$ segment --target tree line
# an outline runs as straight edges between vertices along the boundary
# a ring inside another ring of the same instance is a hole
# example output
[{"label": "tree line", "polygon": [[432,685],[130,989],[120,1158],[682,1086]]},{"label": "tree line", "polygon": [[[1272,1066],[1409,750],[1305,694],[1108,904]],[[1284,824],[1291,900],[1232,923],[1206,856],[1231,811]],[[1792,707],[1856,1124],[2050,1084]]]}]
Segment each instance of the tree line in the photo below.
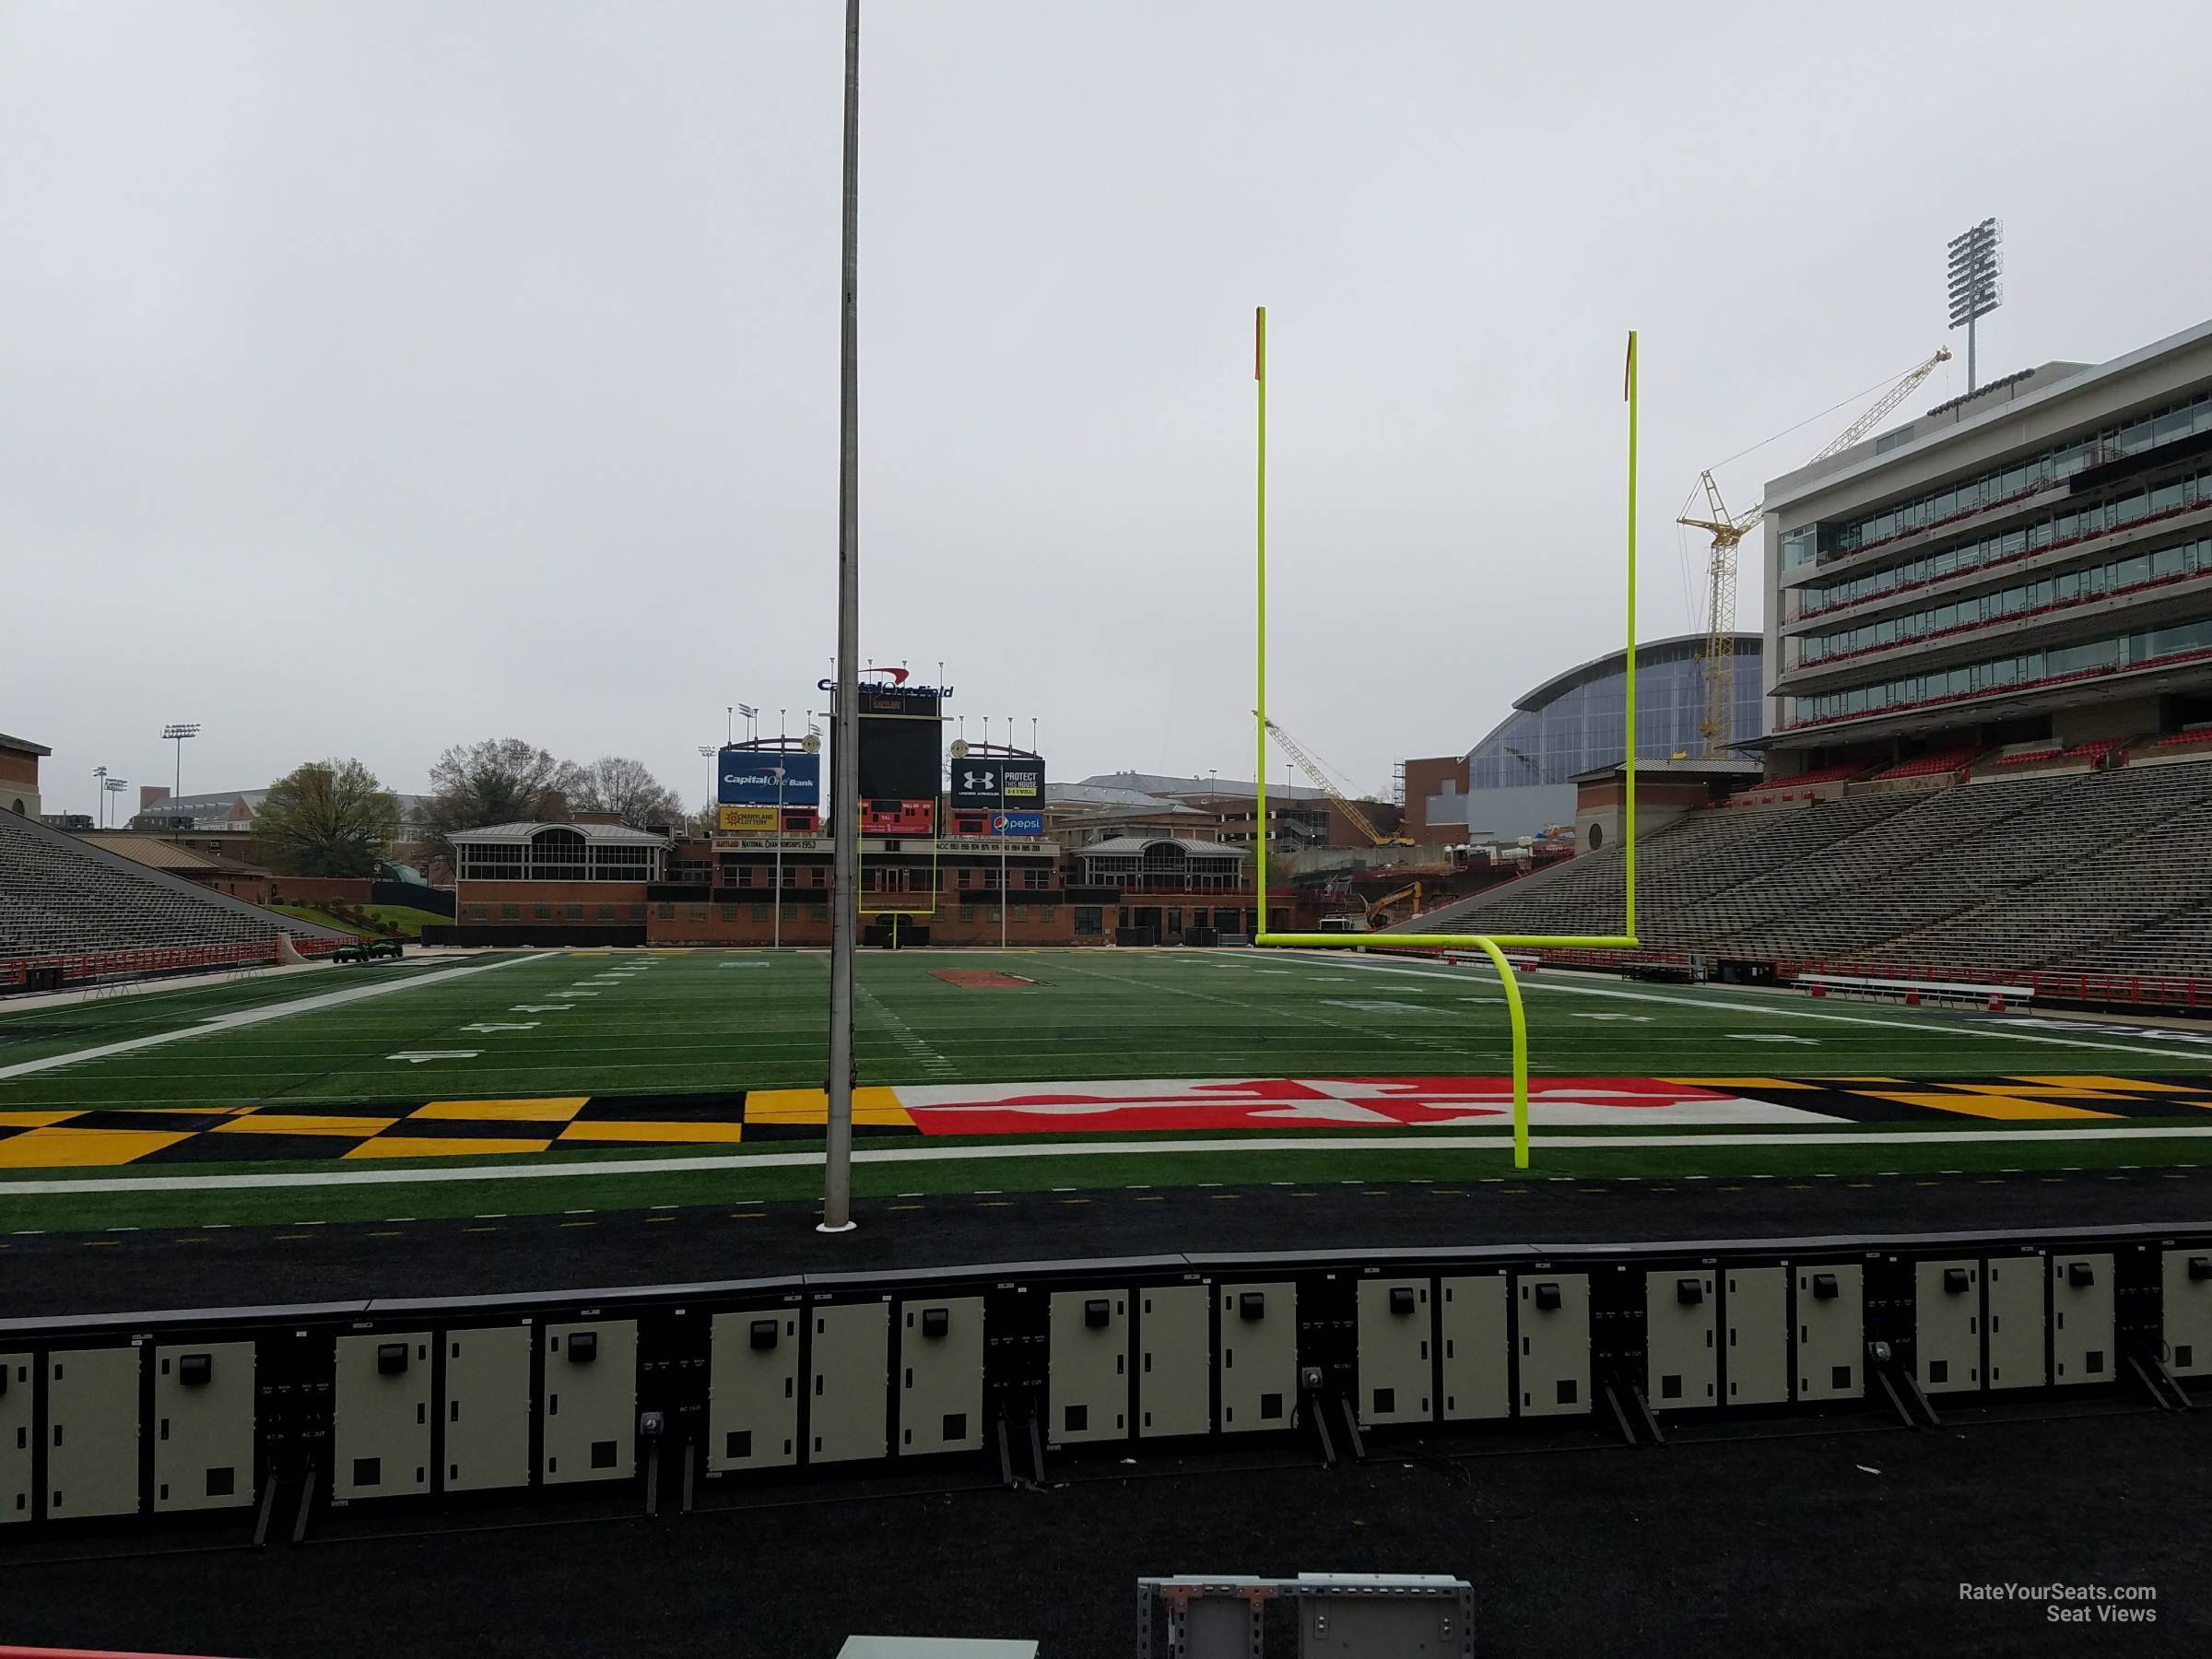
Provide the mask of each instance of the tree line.
[{"label": "tree line", "polygon": [[[695,818],[641,760],[608,755],[584,764],[559,759],[550,751],[518,738],[496,738],[449,747],[431,769],[429,794],[418,830],[432,859],[453,867],[454,833],[513,821],[565,822],[581,813],[611,814],[631,828],[683,825]],[[276,874],[307,877],[373,877],[388,857],[402,829],[398,798],[359,759],[328,759],[305,763],[273,784],[253,820],[253,856],[258,864]]]}]

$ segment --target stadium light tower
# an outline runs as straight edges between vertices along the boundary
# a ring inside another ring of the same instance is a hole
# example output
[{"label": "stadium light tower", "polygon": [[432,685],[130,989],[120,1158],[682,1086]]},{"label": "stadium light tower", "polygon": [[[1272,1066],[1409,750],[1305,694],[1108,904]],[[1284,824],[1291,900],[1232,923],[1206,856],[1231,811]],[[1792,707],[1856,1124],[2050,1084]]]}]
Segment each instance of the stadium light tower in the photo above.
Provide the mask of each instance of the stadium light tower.
[{"label": "stadium light tower", "polygon": [[171,723],[163,728],[161,735],[163,740],[176,743],[176,764],[172,797],[181,797],[181,760],[182,741],[198,735],[202,728],[199,723]]},{"label": "stadium light tower", "polygon": [[1947,257],[1949,328],[1967,328],[1968,394],[1972,394],[1977,385],[1975,322],[1996,309],[2002,303],[2003,290],[1998,278],[2004,267],[2000,246],[2003,231],[2002,222],[1993,218],[1985,219],[1949,241]]},{"label": "stadium light tower", "polygon": [[106,806],[107,797],[104,786],[109,769],[103,764],[94,768],[92,773],[95,781],[96,799],[96,809],[100,826],[105,828]]},{"label": "stadium light tower", "polygon": [[[129,787],[128,780],[110,776],[104,779],[104,790],[107,794],[112,796],[119,794]],[[103,809],[101,820],[104,828],[107,817],[107,812]],[[121,805],[117,801],[115,810],[120,816]]]}]

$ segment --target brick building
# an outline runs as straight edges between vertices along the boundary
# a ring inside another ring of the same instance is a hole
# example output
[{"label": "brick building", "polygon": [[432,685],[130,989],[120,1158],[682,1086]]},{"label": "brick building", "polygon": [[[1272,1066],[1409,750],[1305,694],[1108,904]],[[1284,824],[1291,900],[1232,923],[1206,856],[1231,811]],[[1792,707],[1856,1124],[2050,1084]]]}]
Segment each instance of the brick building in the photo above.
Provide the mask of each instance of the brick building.
[{"label": "brick building", "polygon": [[47,747],[0,733],[0,809],[37,819],[41,812],[39,786],[39,760],[52,752]]}]

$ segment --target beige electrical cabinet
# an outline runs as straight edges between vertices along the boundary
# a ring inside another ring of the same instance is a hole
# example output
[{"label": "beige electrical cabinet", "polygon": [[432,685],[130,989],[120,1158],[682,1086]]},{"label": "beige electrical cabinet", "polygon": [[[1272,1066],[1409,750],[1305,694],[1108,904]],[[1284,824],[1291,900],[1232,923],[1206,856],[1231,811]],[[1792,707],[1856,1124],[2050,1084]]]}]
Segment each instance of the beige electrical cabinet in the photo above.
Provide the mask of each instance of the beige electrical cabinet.
[{"label": "beige electrical cabinet", "polygon": [[431,1441],[432,1333],[427,1332],[362,1334],[338,1337],[335,1343],[333,1496],[340,1500],[430,1491]]},{"label": "beige electrical cabinet", "polygon": [[0,1525],[29,1523],[36,1518],[37,1509],[34,1500],[34,1449],[33,1380],[37,1360],[29,1352],[0,1353]]},{"label": "beige electrical cabinet", "polygon": [[2044,1259],[2039,1255],[1992,1257],[1984,1263],[1987,1386],[1992,1389],[2041,1387],[2045,1382]]},{"label": "beige electrical cabinet", "polygon": [[2110,1253],[2053,1257],[2050,1273],[2052,1321],[2053,1383],[2072,1386],[2110,1382],[2115,1373],[2114,1341],[2114,1258]]},{"label": "beige electrical cabinet", "polygon": [[808,1404],[809,1463],[818,1464],[881,1458],[887,1454],[888,1371],[890,1310],[887,1300],[817,1305],[807,1315],[811,1323],[811,1396]]},{"label": "beige electrical cabinet", "polygon": [[1664,1270],[1645,1274],[1646,1329],[1646,1402],[1655,1411],[1709,1408],[1718,1404],[1717,1296],[1718,1275],[1712,1267],[1689,1271]]},{"label": "beige electrical cabinet", "polygon": [[1060,1291],[1051,1295],[1046,1441],[1054,1445],[1124,1439],[1129,1435],[1131,1291],[1117,1288]]},{"label": "beige electrical cabinet", "polygon": [[1515,1277],[1516,1314],[1518,1324],[1519,1416],[1580,1415],[1590,1410],[1591,1373],[1588,1277],[1582,1274],[1537,1273]]},{"label": "beige electrical cabinet", "polygon": [[607,1320],[545,1326],[543,1334],[543,1481],[549,1485],[629,1478],[634,1471],[636,1423],[637,1327],[635,1320]]},{"label": "beige electrical cabinet", "polygon": [[2177,1378],[2212,1374],[2212,1251],[2169,1249],[2161,1253],[2161,1337],[2165,1365]]},{"label": "beige electrical cabinet", "polygon": [[1363,1426],[1430,1421],[1433,1418],[1433,1341],[1434,1310],[1429,1279],[1362,1279],[1358,1288],[1358,1366],[1357,1417]]},{"label": "beige electrical cabinet", "polygon": [[982,1443],[982,1409],[984,1302],[979,1296],[909,1300],[902,1304],[900,1335],[900,1454],[915,1455],[980,1449]]},{"label": "beige electrical cabinet", "polygon": [[1724,1355],[1727,1404],[1746,1406],[1784,1403],[1790,1398],[1790,1365],[1789,1270],[1783,1267],[1729,1267],[1722,1274],[1726,1335]]},{"label": "beige electrical cabinet", "polygon": [[1923,1261],[1916,1265],[1914,1379],[1924,1394],[1977,1391],[1982,1385],[1982,1264],[1977,1260]]},{"label": "beige electrical cabinet", "polygon": [[1205,1284],[1154,1287],[1138,1292],[1138,1406],[1140,1439],[1206,1434],[1212,1427],[1211,1382],[1210,1291]]},{"label": "beige electrical cabinet", "polygon": [[1797,1402],[1817,1402],[1858,1398],[1864,1394],[1864,1281],[1862,1265],[1812,1263],[1793,1267],[1794,1319],[1794,1372]]},{"label": "beige electrical cabinet", "polygon": [[1512,1371],[1513,1353],[1509,1281],[1503,1273],[1439,1279],[1437,1318],[1442,1383],[1441,1416],[1449,1422],[1509,1417],[1512,1408]]},{"label": "beige electrical cabinet", "polygon": [[1287,1429],[1293,1420],[1296,1404],[1297,1334],[1296,1285],[1289,1281],[1225,1284],[1218,1287],[1218,1373],[1219,1378],[1221,1429],[1226,1433]]},{"label": "beige electrical cabinet", "polygon": [[528,1485],[531,1472],[530,1448],[532,1329],[520,1324],[445,1331],[443,1490],[459,1491],[507,1488]]},{"label": "beige electrical cabinet", "polygon": [[47,1382],[47,1517],[55,1518],[135,1514],[139,1511],[139,1351],[135,1347],[49,1352],[44,1361]]},{"label": "beige electrical cabinet", "polygon": [[154,1509],[159,1512],[242,1507],[253,1502],[255,1468],[256,1349],[251,1341],[161,1347],[154,1351]]},{"label": "beige electrical cabinet", "polygon": [[716,1314],[711,1325],[711,1371],[707,1467],[712,1472],[787,1466],[797,1463],[801,1309],[783,1307]]}]

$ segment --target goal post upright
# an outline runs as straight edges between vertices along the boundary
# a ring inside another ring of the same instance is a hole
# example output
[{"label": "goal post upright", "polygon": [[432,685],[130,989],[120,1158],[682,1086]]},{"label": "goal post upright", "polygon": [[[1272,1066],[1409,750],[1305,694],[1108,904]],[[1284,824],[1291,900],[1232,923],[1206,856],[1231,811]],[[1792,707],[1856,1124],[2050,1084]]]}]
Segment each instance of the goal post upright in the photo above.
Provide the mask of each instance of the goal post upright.
[{"label": "goal post upright", "polygon": [[[1624,795],[1621,811],[1624,877],[1623,930],[1618,935],[1585,935],[1450,934],[1393,934],[1389,943],[1412,948],[1479,950],[1490,959],[1504,990],[1512,1038],[1513,1165],[1529,1168],[1526,1020],[1517,977],[1504,951],[1512,948],[1630,949],[1637,947],[1635,894],[1637,458],[1638,405],[1638,335],[1631,329],[1628,336],[1623,397],[1628,406],[1626,554],[1626,653],[1624,664]],[[1267,864],[1272,842],[1266,810],[1266,422],[1267,363],[1266,307],[1255,311],[1254,359],[1256,391],[1255,561],[1255,912],[1254,947],[1329,949],[1363,948],[1363,935],[1271,932],[1268,926]]]}]

